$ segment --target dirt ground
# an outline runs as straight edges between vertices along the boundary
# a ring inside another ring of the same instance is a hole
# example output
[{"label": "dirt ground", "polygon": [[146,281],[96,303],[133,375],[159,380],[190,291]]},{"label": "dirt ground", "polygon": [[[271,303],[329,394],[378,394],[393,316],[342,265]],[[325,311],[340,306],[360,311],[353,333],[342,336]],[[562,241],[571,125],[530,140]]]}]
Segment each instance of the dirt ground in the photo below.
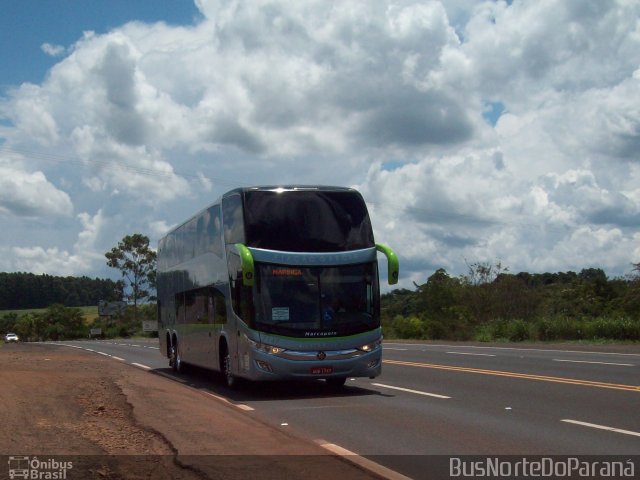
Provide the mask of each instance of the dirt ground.
[{"label": "dirt ground", "polygon": [[[0,478],[9,478],[10,468],[16,466],[19,458],[39,459],[41,478],[100,479],[243,479],[254,477],[262,479],[366,479],[377,478],[314,444],[264,424],[231,406],[171,380],[98,355],[68,349],[21,343],[0,345]],[[60,462],[72,462],[72,468],[59,469]]]}]

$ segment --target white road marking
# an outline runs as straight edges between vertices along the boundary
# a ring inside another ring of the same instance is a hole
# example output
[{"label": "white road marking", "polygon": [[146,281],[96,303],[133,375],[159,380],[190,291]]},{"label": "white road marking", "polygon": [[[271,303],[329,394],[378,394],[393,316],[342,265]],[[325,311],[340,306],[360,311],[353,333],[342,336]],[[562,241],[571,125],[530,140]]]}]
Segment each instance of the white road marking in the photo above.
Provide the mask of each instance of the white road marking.
[{"label": "white road marking", "polygon": [[640,437],[640,432],[637,432],[626,430],[600,425],[575,420],[567,419],[563,419],[560,421],[567,423],[598,429],[609,431],[617,433],[629,435],[636,436]]},{"label": "white road marking", "polygon": [[599,362],[593,361],[567,360],[569,359],[553,359],[553,361],[560,362],[578,363],[593,364],[605,365],[622,366],[627,366],[631,367],[635,366],[634,364],[622,363]]},{"label": "white road marking", "polygon": [[151,369],[151,367],[138,363],[132,363],[132,365],[134,365],[144,369],[149,370]]},{"label": "white road marking", "polygon": [[392,386],[378,383],[372,383],[373,386],[401,391],[426,396],[443,399],[449,399],[452,397],[432,393],[415,390],[405,388],[401,387]]},{"label": "white road marking", "polygon": [[124,361],[122,362],[126,361],[122,358],[115,356],[112,355],[111,357],[116,360],[120,361]]},{"label": "white road marking", "polygon": [[317,440],[314,442],[326,450],[350,462],[379,476],[391,480],[410,480],[410,478],[359,455],[335,444],[327,442],[323,440]]},{"label": "white road marking", "polygon": [[402,351],[406,351],[409,349],[403,348],[398,348],[384,347],[384,350]]},{"label": "white road marking", "polygon": [[[206,395],[208,395],[227,404],[238,408],[245,411],[254,411],[254,408],[251,407],[247,405],[241,404],[236,404],[223,397],[214,394],[209,392],[203,391]],[[202,391],[194,387],[191,387],[199,391]]]},{"label": "white road marking", "polygon": [[494,354],[473,353],[467,352],[458,352],[448,351],[447,354],[466,355],[475,356],[479,356],[496,357],[496,355]]},{"label": "white road marking", "polygon": [[94,353],[97,353],[104,356],[110,357],[111,355],[108,354],[103,352],[98,351]]},{"label": "white road marking", "polygon": [[[527,348],[507,347],[466,345],[460,348],[479,349],[507,350],[533,352],[555,352],[579,354],[613,355],[624,356],[633,356],[640,357],[640,353],[627,353],[607,352],[587,351],[573,350],[551,349]],[[438,344],[403,343],[398,343],[394,342],[392,343],[386,343],[383,345],[391,345],[406,346],[422,348],[440,347],[449,348],[458,348],[456,345]]]},{"label": "white road marking", "polygon": [[246,411],[254,411],[254,408],[244,404],[235,404],[233,405],[240,409]]},{"label": "white road marking", "polygon": [[159,350],[159,347],[143,345],[135,344],[115,343],[113,344],[115,345],[131,347],[143,348],[154,349]]}]

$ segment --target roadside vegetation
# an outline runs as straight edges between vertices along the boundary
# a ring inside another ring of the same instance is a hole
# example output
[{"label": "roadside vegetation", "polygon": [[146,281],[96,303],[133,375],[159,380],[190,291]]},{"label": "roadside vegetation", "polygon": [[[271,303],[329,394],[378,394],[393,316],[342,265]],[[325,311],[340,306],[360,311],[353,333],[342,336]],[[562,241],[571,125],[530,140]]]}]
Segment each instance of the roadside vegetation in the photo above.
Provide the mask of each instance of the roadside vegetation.
[{"label": "roadside vegetation", "polygon": [[634,264],[634,273],[626,278],[609,279],[601,269],[589,268],[578,272],[567,272],[536,274],[525,273],[511,274],[499,263],[476,263],[468,265],[468,274],[453,278],[443,269],[439,269],[414,291],[405,289],[395,290],[382,296],[381,303],[383,329],[385,338],[497,341],[640,341],[640,264]]},{"label": "roadside vegetation", "polygon": [[0,333],[15,332],[22,341],[54,341],[84,338],[90,338],[91,329],[100,328],[102,333],[96,337],[103,338],[108,338],[140,336],[148,336],[148,334],[143,334],[141,320],[156,320],[156,304],[150,304],[138,305],[137,314],[132,306],[127,307],[126,311],[120,315],[100,318],[97,314],[97,307],[69,307],[59,304],[54,304],[45,309],[34,309],[22,311],[10,311],[0,312]]},{"label": "roadside vegetation", "polygon": [[[110,280],[39,275],[24,273],[0,273],[0,333],[16,332],[23,341],[65,340],[89,337],[99,328],[100,334],[93,334],[102,338],[126,337],[142,335],[142,320],[157,320],[155,298],[152,294],[155,290],[155,275],[156,253],[149,248],[149,237],[137,233],[124,237],[118,244],[105,254],[108,266],[116,269],[122,274],[122,280],[117,282]],[[100,301],[108,302],[123,301],[127,303],[127,308],[112,315],[100,316],[97,307]],[[76,308],[81,305],[97,305],[90,307]]]},{"label": "roadside vegetation", "polygon": [[[444,269],[439,269],[421,285],[415,284],[415,290],[401,289],[382,295],[381,306],[383,332],[386,339],[462,340],[488,341],[640,341],[640,263],[634,264],[632,273],[624,278],[609,279],[602,269],[590,268],[575,272],[532,274],[524,272],[512,274],[500,263],[469,263],[467,273],[457,277],[450,276]],[[156,320],[155,287],[155,252],[150,250],[148,237],[138,234],[126,237],[105,255],[108,265],[120,271],[121,281],[13,273],[0,273],[0,333],[15,332],[24,340],[64,340],[89,337],[91,329],[101,328],[101,338],[127,337],[142,335],[142,320]],[[98,316],[97,307],[76,308],[81,300],[87,305],[97,305],[99,300],[112,301],[125,301],[128,305],[124,312],[110,316]]]},{"label": "roadside vegetation", "polygon": [[108,279],[81,277],[59,277],[45,274],[41,275],[20,272],[12,273],[0,272],[0,311],[34,309],[42,309],[54,304],[60,304],[72,307],[80,307],[90,305],[98,305],[99,300],[116,300],[122,296],[122,284]]}]

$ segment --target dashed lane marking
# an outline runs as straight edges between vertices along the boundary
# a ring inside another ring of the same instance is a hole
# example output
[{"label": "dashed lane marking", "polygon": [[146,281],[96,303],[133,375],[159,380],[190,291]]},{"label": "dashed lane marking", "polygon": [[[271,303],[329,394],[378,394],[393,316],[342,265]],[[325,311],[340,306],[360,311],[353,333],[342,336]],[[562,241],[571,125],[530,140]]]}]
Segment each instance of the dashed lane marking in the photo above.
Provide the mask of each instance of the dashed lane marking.
[{"label": "dashed lane marking", "polygon": [[138,363],[131,363],[131,365],[137,366],[146,370],[151,370],[151,367]]},{"label": "dashed lane marking", "polygon": [[382,360],[387,364],[423,368],[436,369],[461,372],[497,376],[549,382],[576,385],[591,387],[611,389],[628,391],[640,393],[640,386],[634,385],[608,383],[602,382],[558,377],[539,375],[503,371],[482,369],[423,363],[399,361],[395,360]]},{"label": "dashed lane marking", "polygon": [[426,396],[442,399],[450,399],[451,397],[443,395],[416,390],[400,387],[383,384],[377,383],[372,383],[373,386],[401,391],[405,392],[410,393]]},{"label": "dashed lane marking", "polygon": [[245,411],[254,411],[254,408],[247,405],[234,403],[223,397],[212,393],[200,390],[198,390],[203,392],[203,393],[227,404],[235,407]]},{"label": "dashed lane marking", "polygon": [[593,364],[603,365],[620,366],[624,366],[631,367],[635,366],[634,364],[624,363],[601,362],[591,361],[572,360],[564,359],[553,359],[553,361],[560,362],[576,363]]},{"label": "dashed lane marking", "polygon": [[330,452],[352,463],[381,477],[391,480],[410,480],[410,477],[408,477],[359,455],[340,446],[323,440],[316,440],[315,442],[321,447]]},{"label": "dashed lane marking", "polygon": [[586,427],[608,431],[623,434],[635,436],[640,437],[640,432],[631,431],[617,428],[611,427],[574,420],[568,419],[563,419],[562,422],[578,425]]}]

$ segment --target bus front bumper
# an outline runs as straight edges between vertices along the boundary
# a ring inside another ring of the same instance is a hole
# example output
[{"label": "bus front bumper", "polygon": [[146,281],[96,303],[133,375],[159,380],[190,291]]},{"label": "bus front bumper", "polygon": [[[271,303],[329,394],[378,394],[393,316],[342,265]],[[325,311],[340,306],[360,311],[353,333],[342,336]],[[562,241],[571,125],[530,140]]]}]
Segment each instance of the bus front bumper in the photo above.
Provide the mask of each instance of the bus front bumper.
[{"label": "bus front bumper", "polygon": [[379,347],[370,352],[364,352],[353,349],[349,350],[301,352],[285,351],[278,355],[270,354],[255,350],[251,352],[253,357],[249,362],[248,377],[253,380],[265,381],[274,380],[293,380],[322,379],[348,377],[364,377],[373,378],[381,375],[382,357],[382,348]]}]

